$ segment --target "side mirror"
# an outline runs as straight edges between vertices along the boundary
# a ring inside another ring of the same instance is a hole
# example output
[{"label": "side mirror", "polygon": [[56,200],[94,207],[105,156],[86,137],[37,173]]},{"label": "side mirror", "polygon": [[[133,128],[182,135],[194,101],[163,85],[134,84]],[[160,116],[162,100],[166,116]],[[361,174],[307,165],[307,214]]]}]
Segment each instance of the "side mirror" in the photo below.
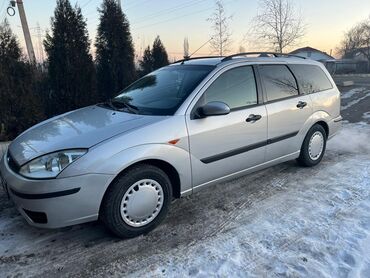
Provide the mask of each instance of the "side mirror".
[{"label": "side mirror", "polygon": [[226,104],[223,102],[218,101],[214,101],[208,103],[203,106],[199,107],[197,110],[197,118],[202,118],[210,116],[213,116],[226,115],[230,113],[230,107]]}]

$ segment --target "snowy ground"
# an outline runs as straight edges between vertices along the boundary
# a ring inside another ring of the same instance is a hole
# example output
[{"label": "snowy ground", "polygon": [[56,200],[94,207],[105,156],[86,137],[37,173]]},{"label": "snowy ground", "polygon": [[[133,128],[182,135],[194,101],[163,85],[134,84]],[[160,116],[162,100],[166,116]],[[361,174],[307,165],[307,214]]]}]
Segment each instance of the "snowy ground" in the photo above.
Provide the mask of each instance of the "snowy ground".
[{"label": "snowy ground", "polygon": [[[174,203],[170,214],[163,224],[148,235],[128,240],[119,240],[108,233],[100,223],[91,223],[58,230],[46,230],[33,228],[27,225],[0,189],[0,276],[12,276],[23,277],[88,276],[107,277],[137,276],[178,277],[236,276],[343,277],[370,277],[370,125],[366,124],[369,110],[361,112],[357,123],[346,123],[338,136],[329,141],[327,153],[319,166],[312,168],[302,168],[297,166],[294,161],[282,164],[230,182],[220,184]],[[361,103],[354,100],[367,94],[365,89],[360,92],[348,92],[348,100],[343,99],[343,111],[356,109]]]}]

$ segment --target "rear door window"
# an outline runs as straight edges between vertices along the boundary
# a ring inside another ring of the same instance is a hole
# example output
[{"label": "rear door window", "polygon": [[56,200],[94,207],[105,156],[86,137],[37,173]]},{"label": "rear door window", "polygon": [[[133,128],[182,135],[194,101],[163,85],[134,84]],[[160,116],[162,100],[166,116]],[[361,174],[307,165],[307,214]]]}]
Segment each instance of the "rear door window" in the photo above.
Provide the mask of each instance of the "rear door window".
[{"label": "rear door window", "polygon": [[290,97],[298,95],[298,87],[295,78],[286,65],[259,65],[259,70],[266,93],[267,101],[273,101]]},{"label": "rear door window", "polygon": [[302,94],[307,94],[314,93],[326,90],[333,88],[332,84],[324,72],[319,66],[313,65],[302,65],[289,65],[297,79],[301,90]]}]

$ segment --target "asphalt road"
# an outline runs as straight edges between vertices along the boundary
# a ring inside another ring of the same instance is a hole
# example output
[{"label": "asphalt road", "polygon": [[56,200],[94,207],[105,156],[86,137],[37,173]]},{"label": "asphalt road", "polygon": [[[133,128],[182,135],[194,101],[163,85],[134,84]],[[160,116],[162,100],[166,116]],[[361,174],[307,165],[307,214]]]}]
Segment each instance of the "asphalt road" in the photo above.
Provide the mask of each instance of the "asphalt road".
[{"label": "asphalt road", "polygon": [[[310,188],[303,182],[317,176],[317,183],[330,173],[335,173],[338,164],[351,165],[357,161],[350,155],[329,149],[320,167],[308,169],[298,167],[294,162],[285,163],[227,183],[222,183],[186,198],[177,201],[173,204],[169,215],[162,225],[149,234],[132,239],[120,240],[113,236],[98,222],[91,223],[55,230],[38,229],[29,226],[0,189],[0,277],[25,277],[98,276],[102,277],[109,276],[141,275],[172,276],[180,269],[178,276],[208,276],[212,270],[217,273],[220,269],[207,268],[207,263],[218,260],[213,250],[207,250],[215,239],[231,233],[243,224],[247,232],[255,228],[263,218],[269,215],[276,221],[282,221],[279,226],[271,227],[276,232],[287,227],[294,230],[298,224],[288,226],[289,213],[298,212],[306,206],[303,194],[300,201],[288,199],[295,194],[302,194]],[[302,239],[298,236],[293,240],[276,237],[266,241],[257,237],[269,238],[270,234],[260,229],[255,234],[255,238],[248,234],[249,242],[244,244],[243,255],[249,254],[244,263],[251,267],[241,269],[257,276],[270,271],[279,276],[281,267],[276,270],[272,267],[280,253],[290,251],[300,254],[305,253],[304,249],[295,250],[297,241]],[[342,101],[344,119],[350,122],[370,122],[363,116],[370,111],[370,99],[367,95],[367,91],[370,87],[370,82],[366,76],[355,80],[359,85],[340,89],[345,97]],[[312,232],[327,222],[319,223],[321,215],[310,222],[303,217],[310,213],[304,211],[300,216],[304,231]],[[271,253],[263,255],[251,247],[256,241],[266,244]],[[329,197],[324,195],[334,193],[334,189],[316,193],[324,200],[332,198],[334,205],[339,196]],[[208,261],[203,261],[204,266],[195,264],[197,257],[208,257]],[[302,258],[297,255],[300,263],[310,260],[309,254]],[[345,220],[339,218],[334,227],[345,225]],[[233,241],[239,234],[233,234],[228,240]],[[304,275],[304,270],[300,269],[297,275]],[[354,89],[360,90],[352,94],[347,92]],[[280,263],[286,268],[286,258]],[[310,227],[307,231],[304,223],[309,223]],[[229,251],[221,249],[226,257]],[[336,185],[335,174],[331,178]],[[304,232],[297,229],[297,235]],[[202,267],[208,271],[199,272]],[[280,218],[272,213],[285,216]],[[325,212],[317,211],[318,215]],[[231,268],[226,268],[227,274]],[[355,199],[352,206],[357,204]],[[321,190],[321,186],[314,189]],[[349,188],[349,192],[356,190]],[[317,207],[312,207],[313,212]]]},{"label": "asphalt road", "polygon": [[[366,118],[363,117],[365,113],[370,111],[370,75],[338,75],[333,77],[338,86],[338,88],[344,95],[348,92],[352,90],[359,90],[359,92],[351,97],[346,98],[342,98],[342,109],[341,113],[344,119],[352,123],[360,122],[361,121],[365,122],[370,123],[370,117]],[[344,81],[353,81],[355,85],[343,87],[339,85]],[[356,102],[357,100],[358,102],[352,105],[349,104]]]}]

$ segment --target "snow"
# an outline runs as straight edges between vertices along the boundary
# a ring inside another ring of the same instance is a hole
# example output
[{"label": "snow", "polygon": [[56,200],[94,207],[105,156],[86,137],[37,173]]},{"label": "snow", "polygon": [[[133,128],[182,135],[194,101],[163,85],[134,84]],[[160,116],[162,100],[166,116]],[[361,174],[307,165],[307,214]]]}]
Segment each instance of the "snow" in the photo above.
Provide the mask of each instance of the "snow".
[{"label": "snow", "polygon": [[[337,277],[350,275],[352,277],[370,277],[370,164],[369,127],[362,125],[348,125],[328,144],[328,157],[320,168],[308,169],[302,178],[296,173],[291,173],[283,179],[282,192],[263,200],[252,207],[238,211],[238,215],[233,215],[220,233],[213,237],[209,237],[181,251],[176,249],[162,256],[160,265],[148,273],[146,268],[135,272],[132,276],[159,275],[165,273],[170,277],[180,273],[186,273],[190,276],[204,277],[211,273],[220,276],[263,276],[267,273],[286,276]],[[125,271],[117,264],[113,264],[116,276]]]},{"label": "snow", "polygon": [[370,112],[367,112],[363,113],[363,114],[362,118],[366,120],[370,120]]},{"label": "snow", "polygon": [[351,124],[346,123],[338,135],[328,142],[326,155],[319,166],[311,168],[301,168],[291,161],[226,183],[222,183],[206,189],[190,197],[175,202],[168,217],[162,225],[147,235],[127,240],[118,240],[105,231],[98,223],[87,224],[59,230],[43,230],[29,227],[2,194],[0,189],[0,274],[16,276],[53,276],[70,275],[106,277],[138,276],[149,277],[185,277],[189,276],[200,277],[216,276],[235,277],[285,276],[296,277],[304,276],[317,277],[370,277],[370,126],[364,123]]},{"label": "snow", "polygon": [[367,89],[365,88],[355,88],[353,89],[352,89],[348,91],[341,94],[341,99],[346,99],[351,98],[355,95],[361,93]]},{"label": "snow", "polygon": [[353,89],[343,94],[342,93],[341,99],[344,99],[351,98],[355,95],[360,94],[363,96],[354,99],[350,101],[344,105],[341,106],[341,111],[345,110],[362,101],[368,97],[370,97],[370,90],[363,88],[355,88],[357,89]]},{"label": "snow", "polygon": [[369,134],[370,126],[363,122],[361,122],[354,124],[345,124],[345,127],[340,130],[339,134],[338,134],[328,142],[328,150],[332,150],[339,154],[346,153],[358,154],[369,153],[370,155],[370,136]]}]

